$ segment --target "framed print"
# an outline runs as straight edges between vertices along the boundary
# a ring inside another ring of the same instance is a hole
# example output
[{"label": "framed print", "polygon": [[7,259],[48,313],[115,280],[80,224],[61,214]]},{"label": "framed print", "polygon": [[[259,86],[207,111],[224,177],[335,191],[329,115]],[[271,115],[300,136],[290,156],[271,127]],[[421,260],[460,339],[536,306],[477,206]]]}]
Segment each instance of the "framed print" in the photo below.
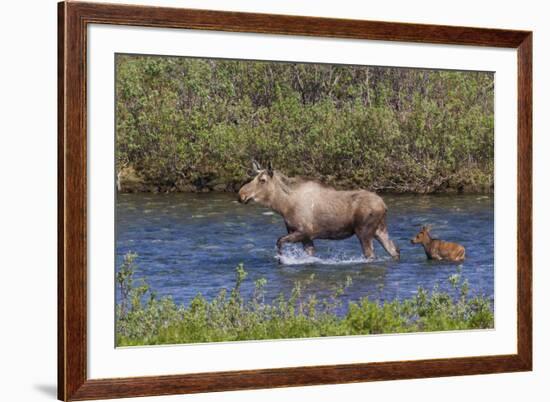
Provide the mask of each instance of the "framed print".
[{"label": "framed print", "polygon": [[80,400],[523,371],[532,370],[531,184],[532,32],[90,3],[61,2],[58,9],[59,156],[58,385],[60,400]]}]

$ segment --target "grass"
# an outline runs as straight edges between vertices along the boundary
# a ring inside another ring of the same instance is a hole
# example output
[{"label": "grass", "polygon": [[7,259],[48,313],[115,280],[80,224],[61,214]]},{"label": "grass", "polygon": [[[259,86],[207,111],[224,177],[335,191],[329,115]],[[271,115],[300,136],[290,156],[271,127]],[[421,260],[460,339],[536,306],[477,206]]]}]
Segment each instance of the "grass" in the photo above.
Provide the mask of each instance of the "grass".
[{"label": "grass", "polygon": [[116,346],[129,346],[297,338],[457,330],[494,328],[494,319],[491,300],[482,296],[470,297],[468,282],[457,273],[448,278],[453,292],[441,292],[437,286],[429,292],[420,287],[414,297],[401,301],[381,302],[364,297],[355,302],[349,302],[345,316],[336,315],[336,310],[342,307],[342,296],[351,284],[351,278],[336,287],[330,297],[319,299],[307,289],[315,279],[313,275],[306,281],[296,283],[288,296],[281,294],[270,303],[265,302],[264,289],[267,281],[263,279],[256,280],[253,295],[246,300],[241,293],[241,286],[248,276],[242,264],[235,269],[235,284],[231,290],[222,289],[210,302],[199,293],[187,306],[176,304],[170,297],[158,298],[143,280],[137,282],[134,278],[136,254],[127,254],[117,273],[116,280],[121,297],[116,310]]}]

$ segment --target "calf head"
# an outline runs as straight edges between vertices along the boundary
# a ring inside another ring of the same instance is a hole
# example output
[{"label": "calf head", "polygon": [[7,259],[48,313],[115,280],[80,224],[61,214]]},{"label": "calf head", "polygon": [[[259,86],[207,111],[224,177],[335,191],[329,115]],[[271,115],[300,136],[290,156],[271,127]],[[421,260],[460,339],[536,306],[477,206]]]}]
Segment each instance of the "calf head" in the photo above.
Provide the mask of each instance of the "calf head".
[{"label": "calf head", "polygon": [[420,231],[416,236],[411,239],[411,243],[414,244],[423,243],[427,242],[431,239],[429,231],[431,229],[427,226],[422,226],[421,230]]}]

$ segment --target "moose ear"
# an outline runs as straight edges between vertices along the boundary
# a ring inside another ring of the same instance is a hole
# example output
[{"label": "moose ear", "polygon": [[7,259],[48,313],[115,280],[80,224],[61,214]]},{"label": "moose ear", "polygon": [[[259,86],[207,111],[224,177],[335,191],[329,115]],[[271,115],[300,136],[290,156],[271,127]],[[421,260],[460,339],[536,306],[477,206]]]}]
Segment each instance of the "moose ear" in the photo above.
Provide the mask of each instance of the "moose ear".
[{"label": "moose ear", "polygon": [[271,161],[269,161],[267,169],[267,173],[268,173],[270,177],[273,177],[273,169]]},{"label": "moose ear", "polygon": [[253,160],[252,163],[253,170],[255,174],[259,174],[262,169],[258,162],[255,160]]}]

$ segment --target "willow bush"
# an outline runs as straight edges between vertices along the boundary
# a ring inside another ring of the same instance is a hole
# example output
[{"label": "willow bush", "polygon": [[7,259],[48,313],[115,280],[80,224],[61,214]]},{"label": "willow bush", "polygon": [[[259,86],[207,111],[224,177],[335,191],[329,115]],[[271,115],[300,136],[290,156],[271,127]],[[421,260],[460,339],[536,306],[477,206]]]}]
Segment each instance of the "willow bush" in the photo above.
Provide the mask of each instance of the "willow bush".
[{"label": "willow bush", "polygon": [[269,162],[289,175],[311,176],[340,187],[360,186],[380,191],[416,192],[457,191],[493,191],[493,73],[354,66],[223,60],[148,56],[118,55],[116,59],[116,146],[117,168],[123,176],[135,176],[141,185],[137,190],[160,191],[235,190],[246,180],[251,158]]}]

